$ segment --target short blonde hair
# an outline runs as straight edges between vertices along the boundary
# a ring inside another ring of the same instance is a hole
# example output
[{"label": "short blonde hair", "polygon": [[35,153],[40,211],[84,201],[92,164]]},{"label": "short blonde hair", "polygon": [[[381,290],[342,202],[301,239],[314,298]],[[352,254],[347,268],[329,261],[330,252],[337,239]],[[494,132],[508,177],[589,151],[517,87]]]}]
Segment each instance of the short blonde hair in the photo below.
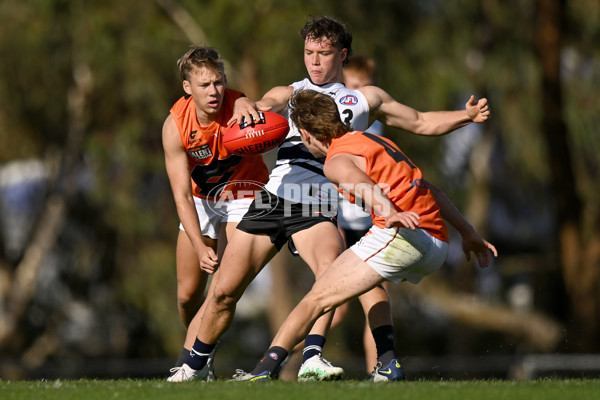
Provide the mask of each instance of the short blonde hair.
[{"label": "short blonde hair", "polygon": [[219,73],[224,76],[224,63],[220,55],[217,50],[211,47],[203,46],[196,47],[193,47],[187,52],[176,62],[179,69],[182,80],[189,80],[190,76],[194,71],[203,67]]}]

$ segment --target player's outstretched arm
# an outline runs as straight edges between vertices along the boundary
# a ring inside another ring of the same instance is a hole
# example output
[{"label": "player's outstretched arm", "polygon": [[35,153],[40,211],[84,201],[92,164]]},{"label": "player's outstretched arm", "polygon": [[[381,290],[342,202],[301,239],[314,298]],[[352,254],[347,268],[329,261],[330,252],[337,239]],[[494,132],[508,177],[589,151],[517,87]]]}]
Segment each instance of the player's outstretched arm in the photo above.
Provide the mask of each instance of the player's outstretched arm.
[{"label": "player's outstretched arm", "polygon": [[497,258],[497,250],[493,245],[481,237],[474,229],[473,232],[462,237],[462,247],[467,260],[470,261],[472,252],[474,254],[480,267],[483,268],[488,267],[492,260],[492,255]]},{"label": "player's outstretched arm", "polygon": [[444,219],[458,231],[462,238],[462,247],[467,260],[470,261],[472,252],[475,255],[480,267],[485,268],[491,263],[492,255],[497,258],[497,250],[492,244],[483,239],[475,229],[464,217],[447,196],[436,186],[428,182],[431,192],[439,206]]},{"label": "player's outstretched arm", "polygon": [[235,103],[232,117],[228,122],[228,126],[235,121],[242,121],[242,118],[246,120],[259,120],[259,111],[270,111],[279,113],[285,109],[293,92],[293,87],[289,86],[278,86],[268,91],[263,97],[263,98],[255,102],[246,97],[241,97],[237,99]]},{"label": "player's outstretched arm", "polygon": [[490,110],[486,99],[475,100],[474,96],[470,97],[464,110],[448,111],[439,111],[421,112],[398,102],[382,89],[375,86],[369,86],[359,89],[367,98],[372,116],[390,126],[402,129],[420,135],[443,135],[473,122],[484,122],[490,117]]}]

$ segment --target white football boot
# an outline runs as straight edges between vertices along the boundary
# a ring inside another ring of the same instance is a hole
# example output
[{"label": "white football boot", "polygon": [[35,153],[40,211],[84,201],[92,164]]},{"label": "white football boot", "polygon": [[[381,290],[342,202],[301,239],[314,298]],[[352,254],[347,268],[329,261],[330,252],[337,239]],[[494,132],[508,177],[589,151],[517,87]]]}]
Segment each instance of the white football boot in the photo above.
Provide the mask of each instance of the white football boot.
[{"label": "white football boot", "polygon": [[183,382],[197,380],[201,380],[208,381],[209,371],[208,364],[203,367],[202,369],[198,370],[193,369],[184,363],[181,367],[176,367],[171,369],[170,372],[172,373],[167,380],[167,382]]},{"label": "white football boot", "polygon": [[344,376],[344,371],[342,368],[334,366],[320,355],[315,355],[304,362],[300,368],[298,375],[298,381],[306,381],[317,380],[321,381],[342,379]]}]

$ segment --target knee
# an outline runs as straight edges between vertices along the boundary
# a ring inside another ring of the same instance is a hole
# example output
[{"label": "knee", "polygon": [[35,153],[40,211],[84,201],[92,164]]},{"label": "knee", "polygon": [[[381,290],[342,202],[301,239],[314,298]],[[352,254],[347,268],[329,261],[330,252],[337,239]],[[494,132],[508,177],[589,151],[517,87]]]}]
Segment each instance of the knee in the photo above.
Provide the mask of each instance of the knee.
[{"label": "knee", "polygon": [[234,308],[237,303],[240,297],[231,292],[223,289],[222,287],[216,286],[213,290],[213,294],[212,298],[214,306],[220,309],[229,309]]},{"label": "knee", "polygon": [[192,290],[183,290],[179,289],[177,295],[177,299],[179,306],[186,309],[192,307],[198,307],[203,301],[203,293],[199,292],[196,292]]},{"label": "knee", "polygon": [[311,310],[311,313],[321,315],[335,309],[336,305],[326,296],[322,294],[318,293],[309,293],[302,301],[304,307]]},{"label": "knee", "polygon": [[315,266],[315,268],[313,268],[313,272],[315,276],[315,279],[318,279],[325,271],[334,261],[336,257],[321,257],[323,258],[319,259]]}]

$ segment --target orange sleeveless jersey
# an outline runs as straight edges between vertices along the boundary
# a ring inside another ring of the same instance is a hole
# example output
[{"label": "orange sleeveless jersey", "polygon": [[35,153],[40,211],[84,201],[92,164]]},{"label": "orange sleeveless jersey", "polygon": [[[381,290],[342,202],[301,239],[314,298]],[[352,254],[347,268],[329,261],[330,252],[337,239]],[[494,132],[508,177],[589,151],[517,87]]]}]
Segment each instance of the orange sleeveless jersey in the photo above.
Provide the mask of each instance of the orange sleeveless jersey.
[{"label": "orange sleeveless jersey", "polygon": [[177,125],[183,147],[187,153],[194,196],[207,199],[218,200],[227,200],[254,197],[254,193],[262,188],[268,179],[268,170],[261,155],[249,156],[234,155],[226,150],[221,141],[222,136],[227,128],[227,122],[233,114],[233,108],[235,100],[243,95],[242,93],[231,89],[226,89],[221,110],[217,119],[209,127],[200,127],[197,121],[195,105],[191,96],[187,95],[179,99],[173,106],[170,111]]},{"label": "orange sleeveless jersey", "polygon": [[[336,154],[345,153],[364,157],[366,161],[366,172],[372,180],[380,186],[387,195],[396,206],[398,210],[415,212],[421,217],[419,227],[438,239],[448,242],[448,236],[447,227],[441,216],[440,210],[423,177],[421,172],[401,151],[392,141],[386,138],[368,133],[355,131],[333,139],[328,150],[326,161]],[[385,221],[383,217],[377,216],[372,211],[373,224],[378,227],[385,228]],[[344,193],[350,197],[350,201],[355,202],[354,196]]]}]

